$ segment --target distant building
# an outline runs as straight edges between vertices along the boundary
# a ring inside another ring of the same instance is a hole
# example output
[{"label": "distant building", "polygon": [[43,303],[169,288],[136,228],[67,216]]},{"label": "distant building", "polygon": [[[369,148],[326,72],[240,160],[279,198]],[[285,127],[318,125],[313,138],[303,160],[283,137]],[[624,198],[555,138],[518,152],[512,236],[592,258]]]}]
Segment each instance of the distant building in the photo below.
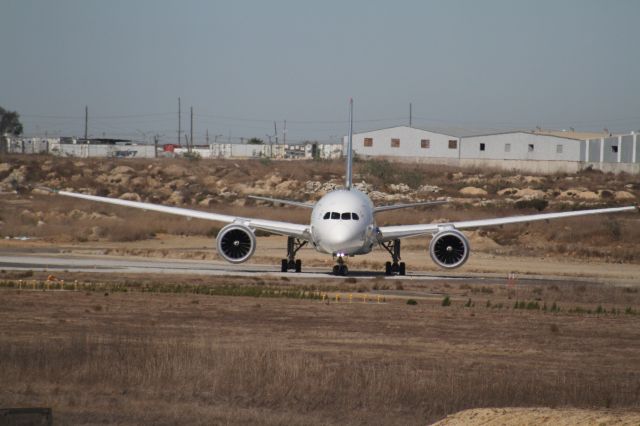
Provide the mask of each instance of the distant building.
[{"label": "distant building", "polygon": [[[418,158],[429,158],[458,159],[460,154],[460,137],[404,126],[399,126],[383,129],[353,134],[353,150],[355,154],[365,157],[370,156]],[[349,137],[345,136],[344,141],[345,147]]]},{"label": "distant building", "polygon": [[[196,153],[202,158],[245,158],[300,159],[308,159],[317,158],[321,159],[340,158],[342,155],[342,147],[338,144],[322,144],[315,142],[310,142],[302,144],[242,144],[218,143],[202,146],[197,146],[192,148],[192,152]],[[184,147],[174,147],[173,151],[175,155],[182,155],[189,150]]]},{"label": "distant building", "polygon": [[[600,134],[559,131],[514,131],[461,137],[404,126],[383,129],[353,134],[353,148],[355,153],[360,156],[454,165],[464,167],[489,167],[545,173],[562,172],[573,172],[589,167],[606,171],[640,173],[640,139],[636,133],[604,137]],[[348,138],[344,136],[345,146]]]}]

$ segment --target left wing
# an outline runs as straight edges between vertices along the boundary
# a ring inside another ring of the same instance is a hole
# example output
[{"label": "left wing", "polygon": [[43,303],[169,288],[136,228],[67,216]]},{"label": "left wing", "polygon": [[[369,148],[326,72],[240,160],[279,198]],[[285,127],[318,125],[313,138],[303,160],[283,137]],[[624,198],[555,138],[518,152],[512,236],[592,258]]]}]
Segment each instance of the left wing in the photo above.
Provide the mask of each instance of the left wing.
[{"label": "left wing", "polygon": [[165,213],[226,223],[239,222],[249,227],[272,233],[299,238],[305,240],[310,240],[309,225],[304,225],[278,221],[242,217],[201,211],[177,207],[165,206],[156,204],[103,197],[65,191],[47,190],[60,195],[93,201],[136,208],[145,210]]},{"label": "left wing", "polygon": [[421,206],[429,206],[440,205],[445,204],[449,202],[448,200],[438,200],[434,201],[430,201],[411,203],[403,204],[399,204],[379,206],[374,207],[374,213],[399,209],[410,208]]},{"label": "left wing", "polygon": [[292,200],[280,199],[262,196],[250,195],[249,194],[248,198],[257,200],[266,201],[288,205],[291,205],[299,207],[308,208],[313,208],[315,204],[302,202]]},{"label": "left wing", "polygon": [[409,225],[387,226],[379,227],[379,241],[382,242],[397,239],[429,234],[436,234],[440,229],[453,228],[460,229],[484,227],[518,223],[564,218],[588,215],[612,213],[638,210],[638,206],[628,206],[624,207],[608,208],[555,213],[549,213],[490,219],[465,221],[446,223],[440,223]]}]

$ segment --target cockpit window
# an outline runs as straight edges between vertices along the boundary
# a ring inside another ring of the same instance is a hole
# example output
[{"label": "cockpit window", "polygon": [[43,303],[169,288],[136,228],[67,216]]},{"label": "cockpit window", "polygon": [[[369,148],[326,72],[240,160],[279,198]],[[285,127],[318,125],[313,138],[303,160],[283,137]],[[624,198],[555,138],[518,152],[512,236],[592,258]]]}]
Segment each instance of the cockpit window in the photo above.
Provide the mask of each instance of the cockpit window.
[{"label": "cockpit window", "polygon": [[323,219],[327,220],[328,219],[329,219],[331,214],[330,212],[326,212],[324,216],[323,215]]},{"label": "cockpit window", "polygon": [[359,215],[358,217],[357,213],[352,213],[351,215],[353,220],[359,220]]},{"label": "cockpit window", "polygon": [[331,219],[338,220],[336,219],[340,219],[340,214],[336,212],[331,212]]},{"label": "cockpit window", "polygon": [[342,213],[341,215],[341,219],[344,220],[351,220],[351,213]]}]

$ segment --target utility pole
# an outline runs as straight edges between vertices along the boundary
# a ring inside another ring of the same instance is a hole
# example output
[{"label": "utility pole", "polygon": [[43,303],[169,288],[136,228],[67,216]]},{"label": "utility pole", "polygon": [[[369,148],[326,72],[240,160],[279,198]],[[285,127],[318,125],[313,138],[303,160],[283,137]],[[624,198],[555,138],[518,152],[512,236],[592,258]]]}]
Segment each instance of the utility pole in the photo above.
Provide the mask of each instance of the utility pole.
[{"label": "utility pole", "polygon": [[287,133],[286,126],[286,120],[284,120],[283,138],[283,144],[286,144],[286,131]]},{"label": "utility pole", "polygon": [[85,106],[85,119],[84,136],[85,142],[87,142],[88,134],[88,106]]},{"label": "utility pole", "polygon": [[409,127],[412,127],[412,103],[410,103],[409,106]]},{"label": "utility pole", "polygon": [[178,99],[178,127],[177,144],[180,145],[181,145],[181,100],[179,96]]},{"label": "utility pole", "polygon": [[274,123],[274,133],[276,146],[278,144],[278,140],[277,125],[275,120]]},{"label": "utility pole", "polygon": [[209,136],[208,129],[206,129],[206,144],[209,145]]},{"label": "utility pole", "polygon": [[158,147],[159,135],[155,134],[157,135],[154,135],[154,158],[157,158],[158,152]]},{"label": "utility pole", "polygon": [[190,107],[190,142],[188,147],[188,151],[190,154],[192,150],[194,145],[193,132],[193,107]]}]

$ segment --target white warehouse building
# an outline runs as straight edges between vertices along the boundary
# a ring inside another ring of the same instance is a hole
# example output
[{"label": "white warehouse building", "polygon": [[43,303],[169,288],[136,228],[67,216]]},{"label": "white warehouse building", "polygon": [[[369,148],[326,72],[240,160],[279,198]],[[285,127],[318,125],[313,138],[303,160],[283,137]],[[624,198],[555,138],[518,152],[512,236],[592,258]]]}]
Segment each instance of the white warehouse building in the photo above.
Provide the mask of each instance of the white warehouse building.
[{"label": "white warehouse building", "polygon": [[353,147],[356,154],[365,157],[394,158],[398,160],[475,167],[490,167],[539,173],[574,172],[589,167],[606,171],[640,173],[640,139],[637,134],[604,137],[587,139],[584,134],[569,132],[555,132],[545,133],[539,132],[517,131],[460,137],[404,126],[353,134]]},{"label": "white warehouse building", "polygon": [[[460,138],[450,135],[443,134],[406,126],[398,126],[389,128],[354,134],[353,139],[353,149],[356,154],[362,156],[371,156],[421,158],[448,158],[455,159],[459,158]],[[349,137],[345,136],[344,140],[345,146]]]}]

